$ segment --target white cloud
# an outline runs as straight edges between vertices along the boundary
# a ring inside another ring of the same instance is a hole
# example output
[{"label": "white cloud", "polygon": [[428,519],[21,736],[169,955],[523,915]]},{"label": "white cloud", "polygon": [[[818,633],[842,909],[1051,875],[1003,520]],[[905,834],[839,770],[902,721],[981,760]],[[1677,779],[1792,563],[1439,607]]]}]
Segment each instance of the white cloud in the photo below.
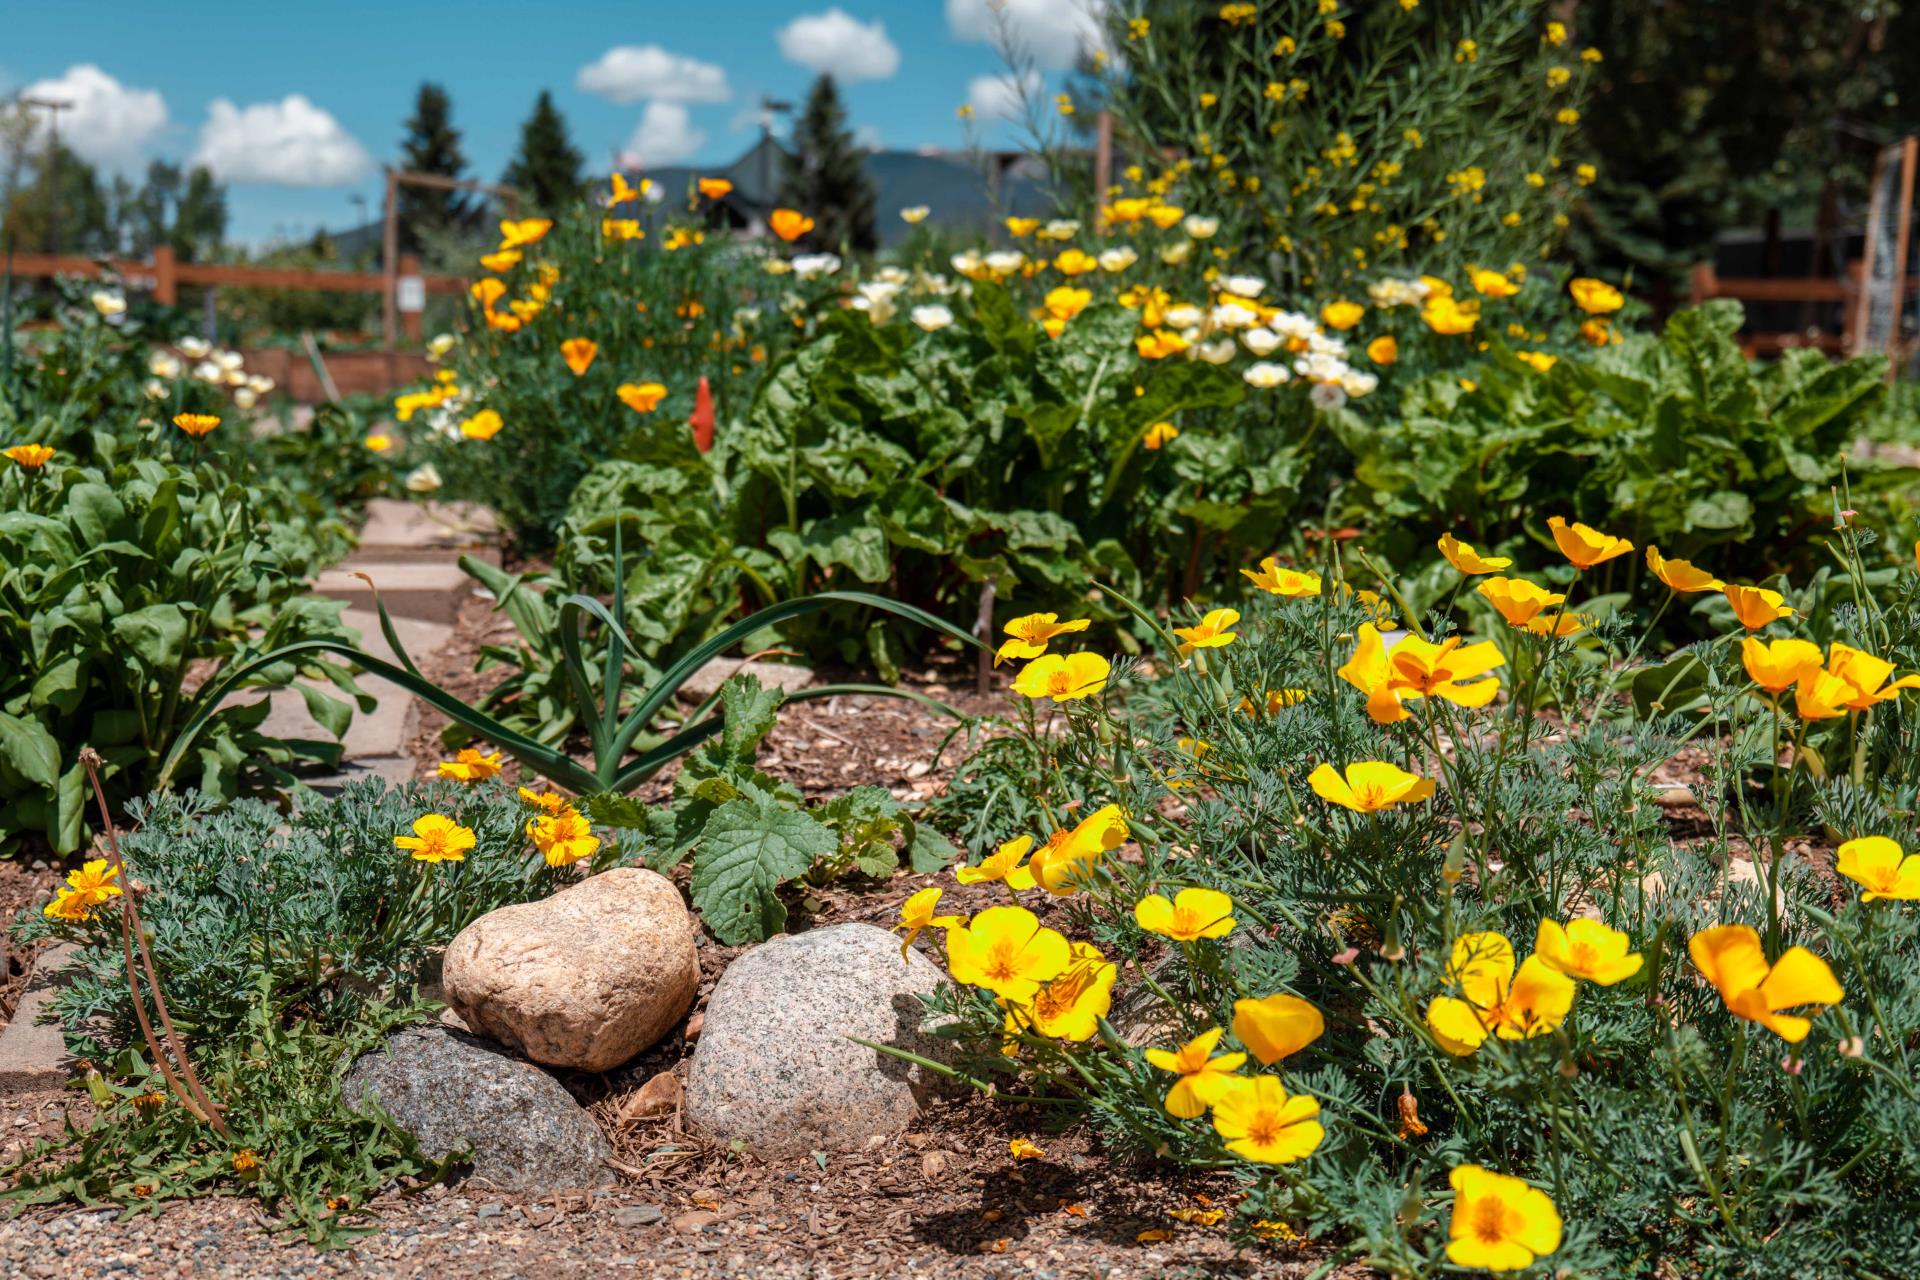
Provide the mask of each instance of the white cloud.
[{"label": "white cloud", "polygon": [[1004,34],[1019,54],[1029,56],[1041,66],[1059,69],[1073,66],[1082,50],[1104,47],[1102,22],[1107,0],[946,0],[947,21],[952,32],[960,40],[998,43]]},{"label": "white cloud", "polygon": [[297,93],[277,103],[254,103],[243,108],[224,98],[212,102],[192,163],[207,166],[222,181],[297,187],[341,185],[361,179],[375,166],[371,155],[332,115]]},{"label": "white cloud", "polygon": [[[94,64],[77,64],[56,79],[45,79],[25,87],[25,97],[71,104],[57,114],[60,142],[89,162],[116,168],[130,168],[138,162],[142,147],[168,125],[168,111],[160,92],[127,87]],[[44,140],[48,111],[37,110],[36,143]]]},{"label": "white cloud", "polygon": [[900,52],[886,34],[885,24],[877,20],[866,25],[835,6],[822,13],[798,17],[777,32],[776,38],[783,58],[821,74],[829,74],[843,82],[889,79],[899,70]]},{"label": "white cloud", "polygon": [[665,102],[722,102],[732,97],[724,68],[672,53],[656,45],[612,47],[596,61],[580,69],[575,78],[575,87],[622,105],[650,99]]},{"label": "white cloud", "polygon": [[673,164],[692,156],[707,140],[706,132],[692,124],[688,108],[680,103],[655,101],[648,104],[626,145],[623,162],[630,158],[635,167],[654,167]]},{"label": "white cloud", "polygon": [[1023,89],[1026,99],[1033,99],[1044,88],[1042,77],[1036,72],[1029,72],[1019,80],[1012,74],[991,75],[975,77],[968,84],[967,101],[981,120],[1017,120],[1024,116]]}]

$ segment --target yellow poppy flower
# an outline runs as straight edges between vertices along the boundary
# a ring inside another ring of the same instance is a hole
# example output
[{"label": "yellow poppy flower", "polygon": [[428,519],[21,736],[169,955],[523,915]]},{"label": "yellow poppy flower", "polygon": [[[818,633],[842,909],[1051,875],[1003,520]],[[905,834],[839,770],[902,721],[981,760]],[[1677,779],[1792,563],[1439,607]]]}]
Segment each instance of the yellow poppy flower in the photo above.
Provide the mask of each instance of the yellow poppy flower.
[{"label": "yellow poppy flower", "polygon": [[1574,979],[1548,965],[1539,955],[1531,956],[1515,970],[1513,947],[1501,934],[1467,934],[1456,940],[1449,976],[1461,995],[1437,997],[1428,1004],[1427,1025],[1443,1049],[1460,1057],[1473,1053],[1491,1034],[1507,1040],[1521,1040],[1551,1033],[1569,1015],[1575,991]]},{"label": "yellow poppy flower", "polygon": [[1520,286],[1505,275],[1497,271],[1468,267],[1469,281],[1474,289],[1483,296],[1495,299],[1502,299],[1510,297],[1519,292]]},{"label": "yellow poppy flower", "polygon": [[1609,986],[1639,973],[1644,957],[1631,951],[1631,940],[1628,934],[1591,919],[1577,918],[1564,925],[1550,918],[1543,918],[1538,925],[1534,955],[1549,967],[1569,977]]},{"label": "yellow poppy flower", "polygon": [[1477,552],[1474,547],[1459,540],[1450,533],[1445,533],[1439,538],[1438,547],[1444,558],[1458,571],[1471,577],[1509,568],[1513,563],[1511,558],[1499,556],[1484,556]]},{"label": "yellow poppy flower", "polygon": [[1069,248],[1055,258],[1053,264],[1056,269],[1070,277],[1085,274],[1099,269],[1097,258],[1077,248]]},{"label": "yellow poppy flower", "polygon": [[1723,591],[1726,584],[1705,571],[1696,567],[1686,560],[1664,558],[1655,546],[1649,545],[1646,550],[1646,563],[1651,573],[1674,592],[1683,594],[1704,591]]},{"label": "yellow poppy flower", "polygon": [[1311,773],[1308,780],[1311,789],[1324,800],[1358,812],[1374,812],[1401,803],[1412,803],[1430,799],[1436,787],[1433,781],[1407,772],[1388,762],[1373,761],[1350,764],[1341,774],[1324,762]]},{"label": "yellow poppy flower", "polygon": [[379,454],[384,454],[392,448],[394,442],[392,436],[377,432],[367,436],[363,441],[363,445],[370,451]]},{"label": "yellow poppy flower", "polygon": [[1324,306],[1320,313],[1321,322],[1329,328],[1342,332],[1350,330],[1356,326],[1364,316],[1366,308],[1360,304],[1345,300],[1338,300]]},{"label": "yellow poppy flower", "polygon": [[473,748],[465,748],[458,753],[455,760],[440,762],[437,767],[438,776],[446,779],[467,782],[483,781],[494,777],[501,771],[502,753],[496,752],[485,755]]},{"label": "yellow poppy flower", "polygon": [[1046,654],[1028,663],[1012,683],[1014,691],[1032,699],[1048,698],[1055,702],[1085,699],[1104,690],[1110,670],[1110,663],[1098,654],[1076,653],[1069,655]]},{"label": "yellow poppy flower", "polygon": [[730,180],[722,178],[702,178],[697,181],[697,189],[700,195],[710,200],[720,200],[733,191],[734,185]]},{"label": "yellow poppy flower", "polygon": [[1920,686],[1920,675],[1905,676],[1887,683],[1895,668],[1892,662],[1836,641],[1830,648],[1826,671],[1849,686],[1851,694],[1845,705],[1851,711],[1865,711],[1878,704],[1897,698],[1902,691]]},{"label": "yellow poppy flower", "polygon": [[1183,942],[1224,937],[1236,926],[1229,895],[1210,889],[1191,887],[1180,891],[1172,901],[1159,894],[1150,894],[1140,900],[1134,908],[1135,921],[1144,931]]},{"label": "yellow poppy flower", "polygon": [[1552,516],[1547,522],[1554,541],[1562,553],[1576,568],[1583,570],[1632,551],[1633,544],[1628,540],[1603,533],[1583,523],[1568,523],[1562,516]]},{"label": "yellow poppy flower", "polygon": [[526,787],[517,788],[520,799],[551,816],[557,814],[570,807],[564,797],[554,792],[536,792]]},{"label": "yellow poppy flower", "polygon": [[1104,855],[1123,844],[1129,836],[1129,827],[1118,805],[1108,804],[1083,819],[1072,828],[1054,832],[1029,861],[1029,870],[1038,885],[1054,896],[1069,896],[1090,881]]},{"label": "yellow poppy flower", "polygon": [[1265,715],[1270,716],[1284,709],[1298,704],[1308,696],[1308,690],[1296,688],[1265,690],[1263,697],[1263,706],[1257,706],[1251,698],[1243,697],[1236,708],[1240,711],[1253,716]]},{"label": "yellow poppy flower", "polygon": [[1897,842],[1886,837],[1871,836],[1845,841],[1837,850],[1836,869],[1839,874],[1863,886],[1862,903],[1880,899],[1901,900],[1920,900],[1920,856],[1907,856]]},{"label": "yellow poppy flower", "polygon": [[427,814],[415,821],[412,827],[413,836],[395,836],[394,843],[400,850],[410,851],[413,860],[430,863],[462,861],[467,852],[476,846],[477,840],[473,831],[442,815]]},{"label": "yellow poppy flower", "polygon": [[[980,912],[967,924],[947,927],[947,944],[950,972],[955,981],[984,989],[1015,1003],[1028,1003],[1043,984],[1061,975],[1073,960],[1070,945],[1060,933],[1042,926],[1032,912],[1017,906],[993,906]],[[935,923],[930,899],[923,903],[927,926]]]},{"label": "yellow poppy flower", "polygon": [[1180,435],[1179,429],[1169,422],[1157,422],[1147,428],[1142,438],[1142,446],[1149,450],[1156,451],[1162,448]]},{"label": "yellow poppy flower", "polygon": [[784,241],[791,242],[813,230],[815,224],[813,219],[795,210],[784,208],[776,208],[769,217],[769,226],[778,237]]},{"label": "yellow poppy flower", "polygon": [[1259,572],[1242,568],[1240,572],[1257,587],[1271,594],[1289,598],[1317,596],[1321,593],[1321,581],[1318,573],[1281,567],[1273,555],[1261,559]]},{"label": "yellow poppy flower", "polygon": [[78,922],[89,919],[95,909],[113,897],[122,896],[123,890],[118,881],[119,869],[105,859],[91,859],[84,862],[82,867],[69,873],[65,879],[65,885],[43,909],[43,914],[50,918]]},{"label": "yellow poppy flower", "polygon": [[1010,658],[1028,659],[1040,657],[1046,653],[1051,640],[1063,634],[1084,632],[1090,627],[1090,619],[1076,619],[1061,623],[1055,613],[1037,613],[1018,617],[1007,623],[1004,629],[1011,638],[1002,644],[995,654],[995,666]]},{"label": "yellow poppy flower", "polygon": [[1742,654],[1745,667],[1749,675],[1759,687],[1776,696],[1795,684],[1805,673],[1821,667],[1821,654],[1818,646],[1801,639],[1785,639],[1765,642],[1748,635],[1742,639]]},{"label": "yellow poppy flower", "polygon": [[1388,366],[1396,363],[1399,353],[1397,339],[1392,335],[1382,335],[1369,342],[1364,350],[1371,361],[1382,366]]},{"label": "yellow poppy flower", "polygon": [[600,848],[601,841],[593,832],[586,818],[568,806],[551,815],[530,820],[525,830],[549,867],[565,867],[590,857]]},{"label": "yellow poppy flower", "polygon": [[1487,579],[1476,588],[1477,592],[1489,601],[1512,626],[1527,627],[1546,610],[1564,604],[1565,594],[1551,592],[1527,580],[1497,575]]},{"label": "yellow poppy flower", "polygon": [[1795,610],[1783,604],[1784,596],[1780,593],[1762,588],[1729,583],[1722,589],[1736,617],[1748,631],[1758,631],[1774,621],[1795,616]]},{"label": "yellow poppy flower", "polygon": [[518,220],[502,220],[499,225],[502,237],[500,250],[512,250],[536,243],[546,235],[554,224],[550,219],[529,218]]},{"label": "yellow poppy flower", "polygon": [[1449,295],[1430,294],[1422,309],[1421,318],[1433,332],[1445,336],[1456,336],[1471,332],[1478,319],[1478,303],[1460,303]]},{"label": "yellow poppy flower", "polygon": [[1062,286],[1049,291],[1043,299],[1043,307],[1048,316],[1063,322],[1073,320],[1092,300],[1091,290]]},{"label": "yellow poppy flower", "polygon": [[1232,1026],[1233,1034],[1263,1065],[1270,1066],[1304,1049],[1324,1033],[1325,1025],[1322,1013],[1310,1002],[1286,993],[1274,993],[1260,999],[1242,999],[1235,1002]]},{"label": "yellow poppy flower", "polygon": [[1795,689],[1795,709],[1800,718],[1810,721],[1837,718],[1846,714],[1850,709],[1850,700],[1856,695],[1851,685],[1824,669],[1816,667],[1803,672]]},{"label": "yellow poppy flower", "polygon": [[1324,1128],[1319,1122],[1320,1103],[1306,1095],[1289,1095],[1278,1077],[1265,1075],[1235,1080],[1213,1105],[1213,1126],[1226,1143],[1227,1149],[1251,1161],[1276,1164],[1292,1163],[1310,1155],[1324,1139]]},{"label": "yellow poppy flower", "polygon": [[890,929],[894,932],[906,931],[901,946],[902,960],[906,960],[909,948],[918,935],[927,928],[937,927],[950,930],[963,924],[961,917],[950,915],[942,916],[935,913],[942,890],[936,886],[922,889],[913,894],[902,904],[899,923]]},{"label": "yellow poppy flower", "polygon": [[478,259],[482,266],[491,273],[504,273],[520,263],[524,255],[518,250],[503,250],[483,255]]},{"label": "yellow poppy flower", "polygon": [[1091,944],[1071,943],[1069,964],[1064,973],[1042,984],[1026,1012],[1032,1029],[1040,1035],[1071,1042],[1085,1042],[1098,1033],[1098,1023],[1111,1009],[1112,990],[1117,977],[1117,965],[1109,961]]},{"label": "yellow poppy flower", "polygon": [[502,429],[504,424],[500,414],[493,409],[484,409],[460,422],[459,427],[461,435],[465,438],[483,441],[490,439]]},{"label": "yellow poppy flower", "polygon": [[1010,236],[1017,239],[1026,237],[1034,232],[1040,225],[1040,219],[1028,217],[1008,217],[1004,219],[1004,224]]},{"label": "yellow poppy flower", "polygon": [[198,413],[181,413],[175,415],[172,421],[176,427],[189,436],[197,439],[205,436],[219,426],[221,420],[218,415]]},{"label": "yellow poppy flower", "polygon": [[1163,1105],[1168,1114],[1181,1119],[1198,1118],[1233,1086],[1234,1072],[1246,1062],[1246,1053],[1212,1054],[1225,1032],[1217,1026],[1190,1040],[1176,1051],[1146,1048],[1142,1055],[1150,1065],[1179,1077],[1164,1098]]},{"label": "yellow poppy flower", "polygon": [[1185,215],[1185,210],[1180,207],[1157,203],[1148,206],[1145,217],[1161,230],[1168,230],[1181,222]]},{"label": "yellow poppy flower", "polygon": [[1558,361],[1558,357],[1548,353],[1536,351],[1519,351],[1514,353],[1516,358],[1534,369],[1538,372],[1544,374],[1550,371]]},{"label": "yellow poppy flower", "polygon": [[655,382],[640,384],[623,384],[616,388],[616,396],[624,404],[636,413],[646,414],[654,411],[667,395],[667,388],[662,384]]},{"label": "yellow poppy flower", "polygon": [[1230,629],[1240,621],[1241,615],[1234,609],[1215,609],[1207,612],[1198,623],[1190,627],[1172,629],[1181,640],[1178,651],[1181,656],[1187,656],[1196,649],[1222,647],[1233,642],[1238,635]]},{"label": "yellow poppy flower", "polygon": [[901,219],[911,225],[916,225],[925,220],[931,213],[930,206],[920,205],[902,208],[899,212]]},{"label": "yellow poppy flower", "polygon": [[1024,835],[998,845],[995,852],[976,866],[963,864],[954,868],[954,878],[962,885],[989,882],[1004,882],[1010,889],[1025,890],[1034,888],[1036,883],[1031,870],[1020,864],[1034,844],[1032,837]]},{"label": "yellow poppy flower", "polygon": [[1624,305],[1624,295],[1618,289],[1604,281],[1593,278],[1575,278],[1569,284],[1569,290],[1577,306],[1591,315],[1604,315],[1618,310]]},{"label": "yellow poppy flower", "polygon": [[576,377],[584,375],[596,357],[598,348],[597,343],[590,339],[582,337],[574,337],[563,341],[560,348],[563,360]]},{"label": "yellow poppy flower", "polygon": [[645,238],[645,232],[639,220],[603,218],[600,225],[601,234],[604,239],[619,241],[637,241]]},{"label": "yellow poppy flower", "polygon": [[1186,351],[1190,345],[1187,340],[1178,333],[1168,330],[1155,330],[1151,333],[1138,336],[1135,340],[1136,350],[1141,358],[1149,360],[1163,359]]},{"label": "yellow poppy flower", "polygon": [[22,468],[28,470],[39,470],[54,456],[56,451],[50,447],[38,444],[24,444],[10,447],[0,452],[0,456],[5,456]]},{"label": "yellow poppy flower", "polygon": [[1449,1180],[1455,1195],[1449,1227],[1448,1259],[1460,1267],[1497,1272],[1527,1269],[1541,1256],[1555,1252],[1560,1246],[1564,1224],[1549,1195],[1518,1178],[1498,1174],[1476,1165],[1461,1165],[1452,1169]]},{"label": "yellow poppy flower", "polygon": [[1774,964],[1768,964],[1758,933],[1746,925],[1723,925],[1702,930],[1691,937],[1688,950],[1696,967],[1718,991],[1730,1013],[1768,1028],[1789,1043],[1800,1043],[1811,1030],[1810,1018],[1781,1011],[1810,1005],[1825,1007],[1841,1002],[1846,994],[1826,962],[1800,946],[1789,947]]},{"label": "yellow poppy flower", "polygon": [[630,186],[622,174],[616,171],[611,175],[608,201],[609,207],[639,199],[651,188],[651,180],[644,179],[639,187]]}]

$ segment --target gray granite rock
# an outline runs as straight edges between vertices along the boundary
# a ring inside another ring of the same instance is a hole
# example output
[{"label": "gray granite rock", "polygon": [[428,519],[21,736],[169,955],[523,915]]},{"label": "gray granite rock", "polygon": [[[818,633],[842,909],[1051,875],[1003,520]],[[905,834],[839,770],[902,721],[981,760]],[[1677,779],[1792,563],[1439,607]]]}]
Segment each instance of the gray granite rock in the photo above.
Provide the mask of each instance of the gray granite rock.
[{"label": "gray granite rock", "polygon": [[595,1123],[551,1075],[482,1039],[438,1026],[403,1029],[388,1038],[385,1048],[362,1056],[342,1077],[342,1092],[351,1107],[369,1096],[418,1139],[428,1154],[441,1158],[464,1141],[472,1146],[472,1173],[508,1190],[539,1191],[607,1185],[616,1181],[603,1162],[612,1153]]},{"label": "gray granite rock", "polygon": [[921,1031],[923,997],[947,981],[939,966],[915,950],[903,963],[898,938],[873,925],[850,923],[769,941],[733,961],[710,996],[687,1087],[687,1116],[695,1127],[724,1140],[742,1139],[766,1155],[857,1149],[873,1136],[904,1133],[945,1080],[939,1074],[850,1041],[853,1036],[946,1063],[952,1056],[951,1043]]}]

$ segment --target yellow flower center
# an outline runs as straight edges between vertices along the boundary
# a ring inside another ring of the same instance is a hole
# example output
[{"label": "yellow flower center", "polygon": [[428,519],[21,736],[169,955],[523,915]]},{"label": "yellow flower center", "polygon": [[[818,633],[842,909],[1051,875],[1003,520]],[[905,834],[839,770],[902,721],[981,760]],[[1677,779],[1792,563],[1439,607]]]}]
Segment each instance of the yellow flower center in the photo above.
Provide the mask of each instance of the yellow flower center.
[{"label": "yellow flower center", "polygon": [[1279,1143],[1285,1126],[1279,1113],[1271,1110],[1262,1110],[1257,1112],[1249,1119],[1246,1136],[1247,1141],[1257,1146],[1269,1146]]},{"label": "yellow flower center", "polygon": [[1018,950],[1012,940],[1000,939],[993,944],[986,962],[982,967],[986,977],[997,982],[1009,981],[1018,975]]},{"label": "yellow flower center", "polygon": [[1596,948],[1591,942],[1583,940],[1571,943],[1569,950],[1570,967],[1583,972],[1596,971],[1602,960]]}]

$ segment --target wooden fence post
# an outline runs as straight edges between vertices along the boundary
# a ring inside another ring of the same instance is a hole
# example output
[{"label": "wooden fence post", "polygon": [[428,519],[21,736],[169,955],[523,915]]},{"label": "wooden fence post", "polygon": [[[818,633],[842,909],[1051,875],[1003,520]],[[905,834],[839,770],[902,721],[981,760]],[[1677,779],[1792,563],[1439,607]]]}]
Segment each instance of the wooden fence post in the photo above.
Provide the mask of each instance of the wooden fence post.
[{"label": "wooden fence post", "polygon": [[172,246],[160,243],[153,249],[153,295],[156,303],[166,306],[177,305],[178,288],[176,254]]}]

